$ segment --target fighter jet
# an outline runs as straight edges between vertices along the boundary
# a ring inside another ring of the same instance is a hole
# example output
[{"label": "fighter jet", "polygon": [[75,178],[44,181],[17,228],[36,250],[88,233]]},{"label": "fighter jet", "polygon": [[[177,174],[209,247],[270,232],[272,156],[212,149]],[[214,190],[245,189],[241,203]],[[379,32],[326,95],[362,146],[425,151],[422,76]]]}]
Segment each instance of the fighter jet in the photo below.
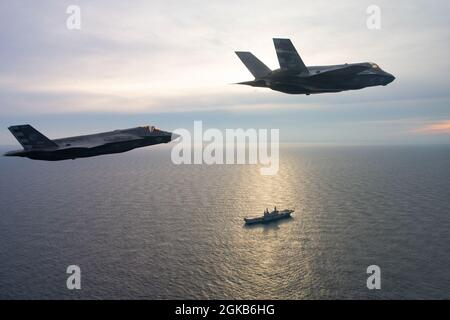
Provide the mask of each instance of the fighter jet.
[{"label": "fighter jet", "polygon": [[250,52],[237,51],[236,53],[240,59],[255,78],[255,80],[237,83],[257,87],[266,87],[276,91],[291,94],[313,94],[361,89],[366,87],[383,85],[384,86],[392,82],[395,78],[393,75],[384,71],[376,64],[371,62],[321,66],[306,66],[297,52],[290,39],[285,39],[275,38],[273,39],[280,67],[281,68],[275,70],[271,70]]},{"label": "fighter jet", "polygon": [[4,154],[6,156],[12,156],[25,157],[36,160],[45,160],[52,161],[72,159],[96,156],[105,154],[122,153],[133,149],[157,144],[166,143],[179,137],[178,135],[159,130],[153,126],[144,126],[133,128],[80,136],[51,140],[35,129],[30,124],[24,125],[16,125],[8,128],[23,147],[23,150],[11,151]]}]

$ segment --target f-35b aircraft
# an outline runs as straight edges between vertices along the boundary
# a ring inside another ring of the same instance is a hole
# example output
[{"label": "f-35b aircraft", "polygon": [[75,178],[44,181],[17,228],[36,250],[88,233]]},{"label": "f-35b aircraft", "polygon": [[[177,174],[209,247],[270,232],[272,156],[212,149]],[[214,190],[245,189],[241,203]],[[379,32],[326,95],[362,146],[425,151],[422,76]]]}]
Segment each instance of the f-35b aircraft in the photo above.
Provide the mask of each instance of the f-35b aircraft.
[{"label": "f-35b aircraft", "polygon": [[11,151],[4,154],[6,156],[12,156],[25,157],[36,160],[42,160],[55,161],[96,156],[105,154],[122,153],[133,149],[157,144],[166,143],[179,137],[178,135],[159,130],[152,126],[145,126],[108,132],[50,140],[31,126],[29,124],[12,126],[8,128],[23,147],[23,150]]},{"label": "f-35b aircraft", "polygon": [[387,85],[395,79],[393,75],[384,71],[376,64],[371,62],[321,66],[306,66],[300,57],[290,39],[283,39],[275,38],[273,39],[280,67],[281,69],[271,70],[250,52],[236,51],[238,56],[255,78],[255,80],[237,83],[257,87],[266,87],[276,91],[292,94],[313,94],[331,92],[338,92],[348,90],[354,90],[372,86]]}]

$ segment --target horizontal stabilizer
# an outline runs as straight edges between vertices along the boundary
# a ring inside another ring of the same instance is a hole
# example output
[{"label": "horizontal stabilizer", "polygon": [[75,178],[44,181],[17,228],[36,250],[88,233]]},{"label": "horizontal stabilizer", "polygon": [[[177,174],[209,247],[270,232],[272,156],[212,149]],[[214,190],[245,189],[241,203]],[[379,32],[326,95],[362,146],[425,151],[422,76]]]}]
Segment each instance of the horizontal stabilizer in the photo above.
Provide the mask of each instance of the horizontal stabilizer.
[{"label": "horizontal stabilizer", "polygon": [[256,79],[258,79],[268,75],[271,71],[269,68],[250,52],[236,52],[237,55],[247,68],[252,74],[255,78]]},{"label": "horizontal stabilizer", "polygon": [[23,148],[27,150],[31,149],[48,148],[57,147],[57,144],[52,141],[31,126],[32,125],[21,125],[11,126],[8,128],[15,137],[23,147]]},{"label": "horizontal stabilizer", "polygon": [[309,73],[307,68],[297,52],[290,39],[286,39],[274,38],[273,40],[277,55],[279,63],[281,69],[289,69],[298,71],[304,73]]},{"label": "horizontal stabilizer", "polygon": [[255,87],[268,87],[265,81],[263,80],[256,80],[252,81],[248,81],[236,83],[237,84],[243,85],[247,85]]}]

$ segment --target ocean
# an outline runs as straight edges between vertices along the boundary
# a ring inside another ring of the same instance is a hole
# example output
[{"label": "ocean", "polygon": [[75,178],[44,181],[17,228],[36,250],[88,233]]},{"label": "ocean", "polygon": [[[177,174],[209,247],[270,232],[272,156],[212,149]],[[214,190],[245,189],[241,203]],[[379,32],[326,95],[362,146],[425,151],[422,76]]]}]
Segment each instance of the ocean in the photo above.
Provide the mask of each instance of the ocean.
[{"label": "ocean", "polygon": [[[164,146],[154,146],[121,154],[58,162],[35,161],[27,159],[0,157],[0,298],[5,299],[450,299],[450,146],[282,146],[280,153],[280,169],[276,176],[262,176],[257,165],[174,165],[170,159],[170,149]],[[259,214],[275,205],[278,209],[291,208],[295,210],[292,219],[251,227],[244,226],[243,216]],[[68,265],[78,265],[81,270],[81,290],[67,290]],[[381,271],[381,289],[369,290],[366,285],[369,265],[378,265]]]}]

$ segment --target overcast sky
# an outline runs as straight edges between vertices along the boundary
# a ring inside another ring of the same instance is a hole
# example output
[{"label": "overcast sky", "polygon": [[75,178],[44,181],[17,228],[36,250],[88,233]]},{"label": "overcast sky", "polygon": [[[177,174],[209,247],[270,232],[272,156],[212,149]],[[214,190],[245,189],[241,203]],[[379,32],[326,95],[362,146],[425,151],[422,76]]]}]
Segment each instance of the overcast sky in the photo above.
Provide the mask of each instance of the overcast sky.
[{"label": "overcast sky", "polygon": [[[51,138],[136,126],[149,123],[168,130],[192,127],[193,120],[203,120],[205,127],[232,128],[279,128],[282,141],[309,143],[450,143],[450,71],[449,52],[450,34],[448,18],[450,1],[263,1],[44,1],[0,1],[0,144],[18,144],[7,129],[8,125],[29,123]],[[253,78],[235,55],[234,50],[251,51],[271,68],[278,68],[272,37],[289,37],[307,65],[334,64],[373,61],[397,77],[389,86],[337,93],[317,95],[288,95],[270,90],[231,84]],[[367,7],[373,3],[381,8],[381,30],[370,30],[366,27]],[[69,30],[66,26],[68,5],[78,5],[81,9],[81,30]]]}]

